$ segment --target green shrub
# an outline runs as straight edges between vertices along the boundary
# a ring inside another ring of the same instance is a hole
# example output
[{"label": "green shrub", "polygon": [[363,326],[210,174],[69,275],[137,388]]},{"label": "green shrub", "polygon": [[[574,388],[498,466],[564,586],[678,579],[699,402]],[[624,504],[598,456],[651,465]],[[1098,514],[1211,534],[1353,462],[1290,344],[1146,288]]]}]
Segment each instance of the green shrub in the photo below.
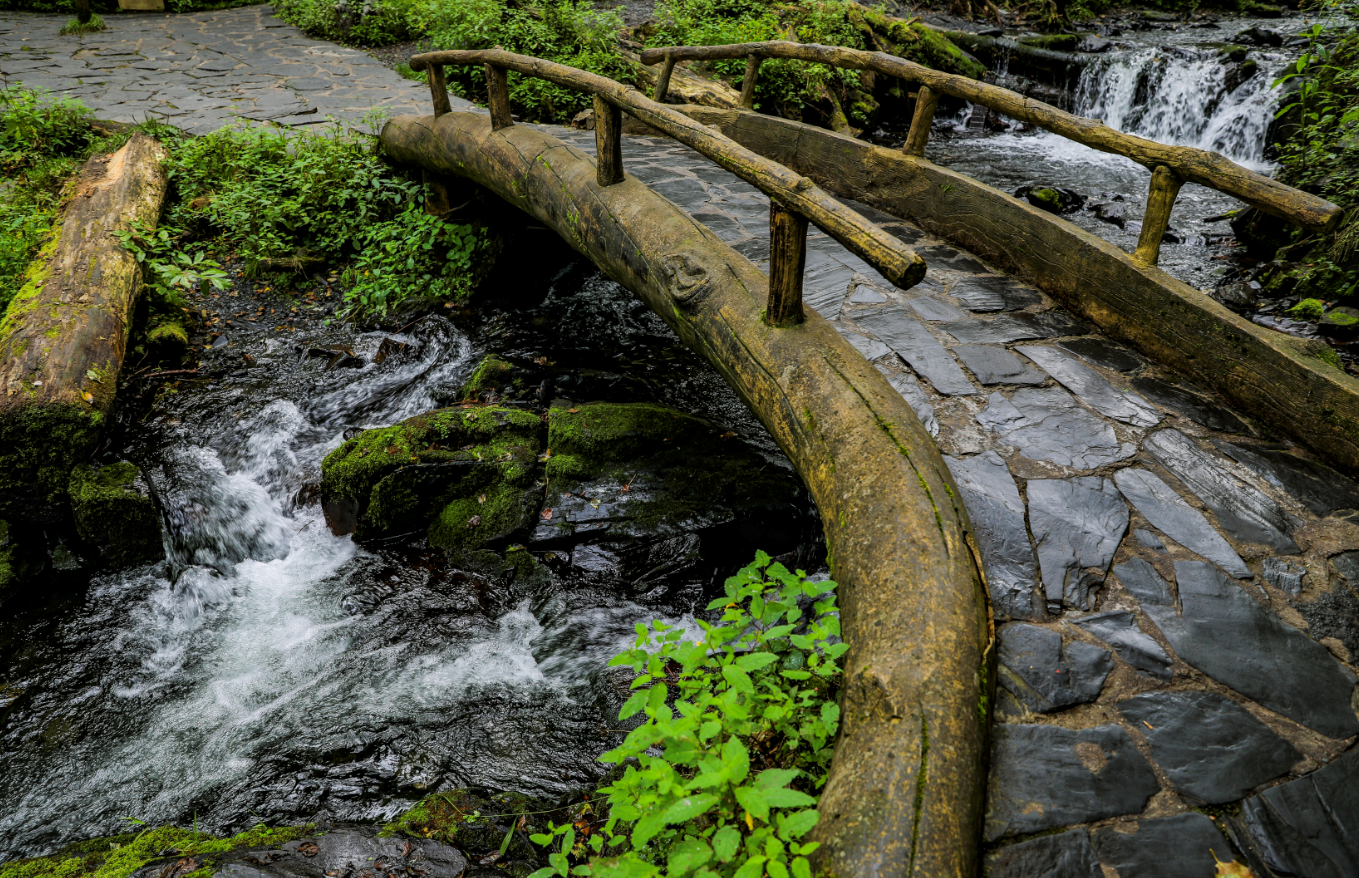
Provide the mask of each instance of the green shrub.
[{"label": "green shrub", "polygon": [[474,226],[449,223],[427,213],[418,204],[408,203],[402,213],[391,220],[373,225],[363,233],[361,250],[348,274],[350,286],[345,295],[348,312],[357,315],[383,315],[402,304],[420,301],[456,301],[469,295],[478,257],[485,246],[485,240]]},{"label": "green shrub", "polygon": [[312,34],[336,41],[367,46],[380,46],[411,39],[419,34],[414,23],[420,16],[424,0],[348,0],[342,5],[335,0],[282,0],[274,5],[276,14]]},{"label": "green shrub", "polygon": [[92,13],[88,21],[81,23],[76,17],[69,20],[59,31],[59,35],[76,35],[101,32],[106,29],[106,25],[101,17],[96,13]]},{"label": "green shrub", "polygon": [[[627,767],[619,778],[599,791],[607,800],[608,820],[602,831],[578,840],[572,823],[532,837],[536,843],[556,847],[535,878],[575,874],[606,878],[649,878],[655,876],[710,878],[811,878],[808,856],[818,845],[800,841],[820,819],[814,805],[828,773],[840,712],[834,699],[840,671],[836,661],[848,647],[839,641],[832,582],[809,582],[802,573],[792,574],[761,551],[754,562],[726,582],[726,596],[709,603],[709,610],[723,610],[719,624],[701,623],[703,640],[685,641],[683,631],[655,621],[649,629],[639,624],[636,647],[616,657],[610,665],[630,667],[637,674],[620,720],[644,711],[646,722],[631,731],[622,745],[600,757],[603,762]],[[571,859],[591,861],[571,869]],[[800,607],[818,598],[807,613]]]}]

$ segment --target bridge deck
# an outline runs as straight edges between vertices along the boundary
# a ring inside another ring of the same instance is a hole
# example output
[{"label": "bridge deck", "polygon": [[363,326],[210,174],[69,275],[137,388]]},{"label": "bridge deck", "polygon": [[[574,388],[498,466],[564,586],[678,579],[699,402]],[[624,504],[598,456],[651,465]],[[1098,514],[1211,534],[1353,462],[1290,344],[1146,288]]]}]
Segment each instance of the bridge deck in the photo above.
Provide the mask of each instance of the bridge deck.
[{"label": "bridge deck", "polygon": [[[1251,796],[1262,784],[1308,774],[1343,754],[1359,730],[1352,703],[1359,638],[1359,485],[1281,443],[1214,397],[1099,333],[1043,294],[901,220],[857,204],[860,211],[914,247],[931,266],[925,282],[907,292],[895,289],[868,265],[814,228],[809,236],[804,298],[882,371],[938,439],[978,532],[1001,642],[1001,679],[985,838],[992,842],[1067,826],[1075,832],[1037,837],[1027,845],[1082,854],[1089,839],[1099,860],[1124,876],[1163,875],[1167,849],[1186,857],[1184,875],[1215,874],[1209,846],[1226,856],[1217,828],[1194,807],[1246,803],[1231,828],[1289,864],[1307,835],[1337,838],[1328,810],[1353,831],[1359,827],[1359,808],[1337,791],[1359,781],[1359,749],[1307,778]],[[659,137],[625,137],[625,170],[693,215],[741,253],[768,267],[768,198],[683,145]],[[554,129],[552,134],[593,155],[593,134]]]}]

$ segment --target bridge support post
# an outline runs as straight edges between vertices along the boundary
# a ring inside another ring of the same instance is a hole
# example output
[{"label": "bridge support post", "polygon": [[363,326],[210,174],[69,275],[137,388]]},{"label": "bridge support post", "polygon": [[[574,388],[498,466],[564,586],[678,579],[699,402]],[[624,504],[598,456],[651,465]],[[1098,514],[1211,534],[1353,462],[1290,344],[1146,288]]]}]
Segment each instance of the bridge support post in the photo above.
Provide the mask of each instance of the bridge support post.
[{"label": "bridge support post", "polygon": [[1153,266],[1157,264],[1163,236],[1168,227],[1172,210],[1183,180],[1167,166],[1159,165],[1153,170],[1145,213],[1137,247],[1132,255],[1134,259],[1146,265]]},{"label": "bridge support post", "polygon": [[513,125],[508,92],[507,75],[506,69],[486,63],[485,68],[488,90],[488,100],[493,130],[500,130]]},{"label": "bridge support post", "polygon": [[657,81],[655,88],[653,100],[658,103],[664,103],[675,64],[675,57],[670,53],[666,53]]},{"label": "bridge support post", "polygon": [[754,54],[748,56],[740,100],[741,108],[749,110],[754,108],[755,92],[758,80],[758,74],[762,59]]},{"label": "bridge support post", "polygon": [[902,149],[904,154],[914,156],[923,156],[928,139],[938,101],[938,94],[922,84],[919,88],[911,125],[908,135]]},{"label": "bridge support post", "polygon": [[802,299],[808,223],[807,218],[791,210],[777,199],[770,198],[770,257],[769,290],[765,319],[770,326],[785,327],[801,324],[804,320]]},{"label": "bridge support post", "polygon": [[597,94],[593,98],[597,155],[597,182],[600,187],[613,185],[624,181],[624,174],[621,147],[622,111]]},{"label": "bridge support post", "polygon": [[451,106],[447,90],[444,64],[431,64],[427,67],[434,114],[436,118],[451,111]]}]

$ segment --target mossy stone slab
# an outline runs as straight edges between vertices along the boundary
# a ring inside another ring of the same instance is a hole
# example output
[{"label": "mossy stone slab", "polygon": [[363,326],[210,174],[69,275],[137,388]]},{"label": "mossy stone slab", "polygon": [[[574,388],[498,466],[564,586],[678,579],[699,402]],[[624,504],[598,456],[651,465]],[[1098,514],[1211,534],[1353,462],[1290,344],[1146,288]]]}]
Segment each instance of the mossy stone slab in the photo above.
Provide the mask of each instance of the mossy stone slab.
[{"label": "mossy stone slab", "polygon": [[160,517],[147,482],[139,468],[132,463],[124,461],[103,466],[79,465],[72,469],[68,489],[77,531],[82,540],[98,552],[101,560],[107,566],[119,568],[156,561],[164,557]]}]

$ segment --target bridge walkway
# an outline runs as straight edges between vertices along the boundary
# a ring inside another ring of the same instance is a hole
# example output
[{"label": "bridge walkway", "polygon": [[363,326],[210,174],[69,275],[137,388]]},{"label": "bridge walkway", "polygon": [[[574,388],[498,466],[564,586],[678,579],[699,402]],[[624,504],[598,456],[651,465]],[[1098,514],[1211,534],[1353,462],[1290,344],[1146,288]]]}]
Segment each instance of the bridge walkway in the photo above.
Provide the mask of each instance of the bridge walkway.
[{"label": "bridge walkway", "polygon": [[[1076,318],[1043,293],[899,218],[846,202],[923,255],[930,268],[923,282],[904,292],[814,226],[809,231],[803,301],[826,318],[883,373],[933,434],[956,480],[979,538],[999,635],[1001,666],[985,829],[997,870],[1039,853],[1093,856],[1125,878],[1165,875],[1165,851],[1181,851],[1183,875],[1215,875],[1210,847],[1227,860],[1223,830],[1244,846],[1284,858],[1311,847],[1305,836],[1337,839],[1337,825],[1359,826],[1359,806],[1342,800],[1341,787],[1359,782],[1358,721],[1350,704],[1359,651],[1359,486],[1234,411],[1209,390],[1194,386]],[[624,136],[625,168],[767,271],[769,255],[769,198],[684,145],[662,137]],[[551,128],[551,134],[593,155],[594,133]],[[1243,810],[1215,822],[1196,810],[1205,804]],[[1064,827],[1069,831],[1010,842]]]}]

